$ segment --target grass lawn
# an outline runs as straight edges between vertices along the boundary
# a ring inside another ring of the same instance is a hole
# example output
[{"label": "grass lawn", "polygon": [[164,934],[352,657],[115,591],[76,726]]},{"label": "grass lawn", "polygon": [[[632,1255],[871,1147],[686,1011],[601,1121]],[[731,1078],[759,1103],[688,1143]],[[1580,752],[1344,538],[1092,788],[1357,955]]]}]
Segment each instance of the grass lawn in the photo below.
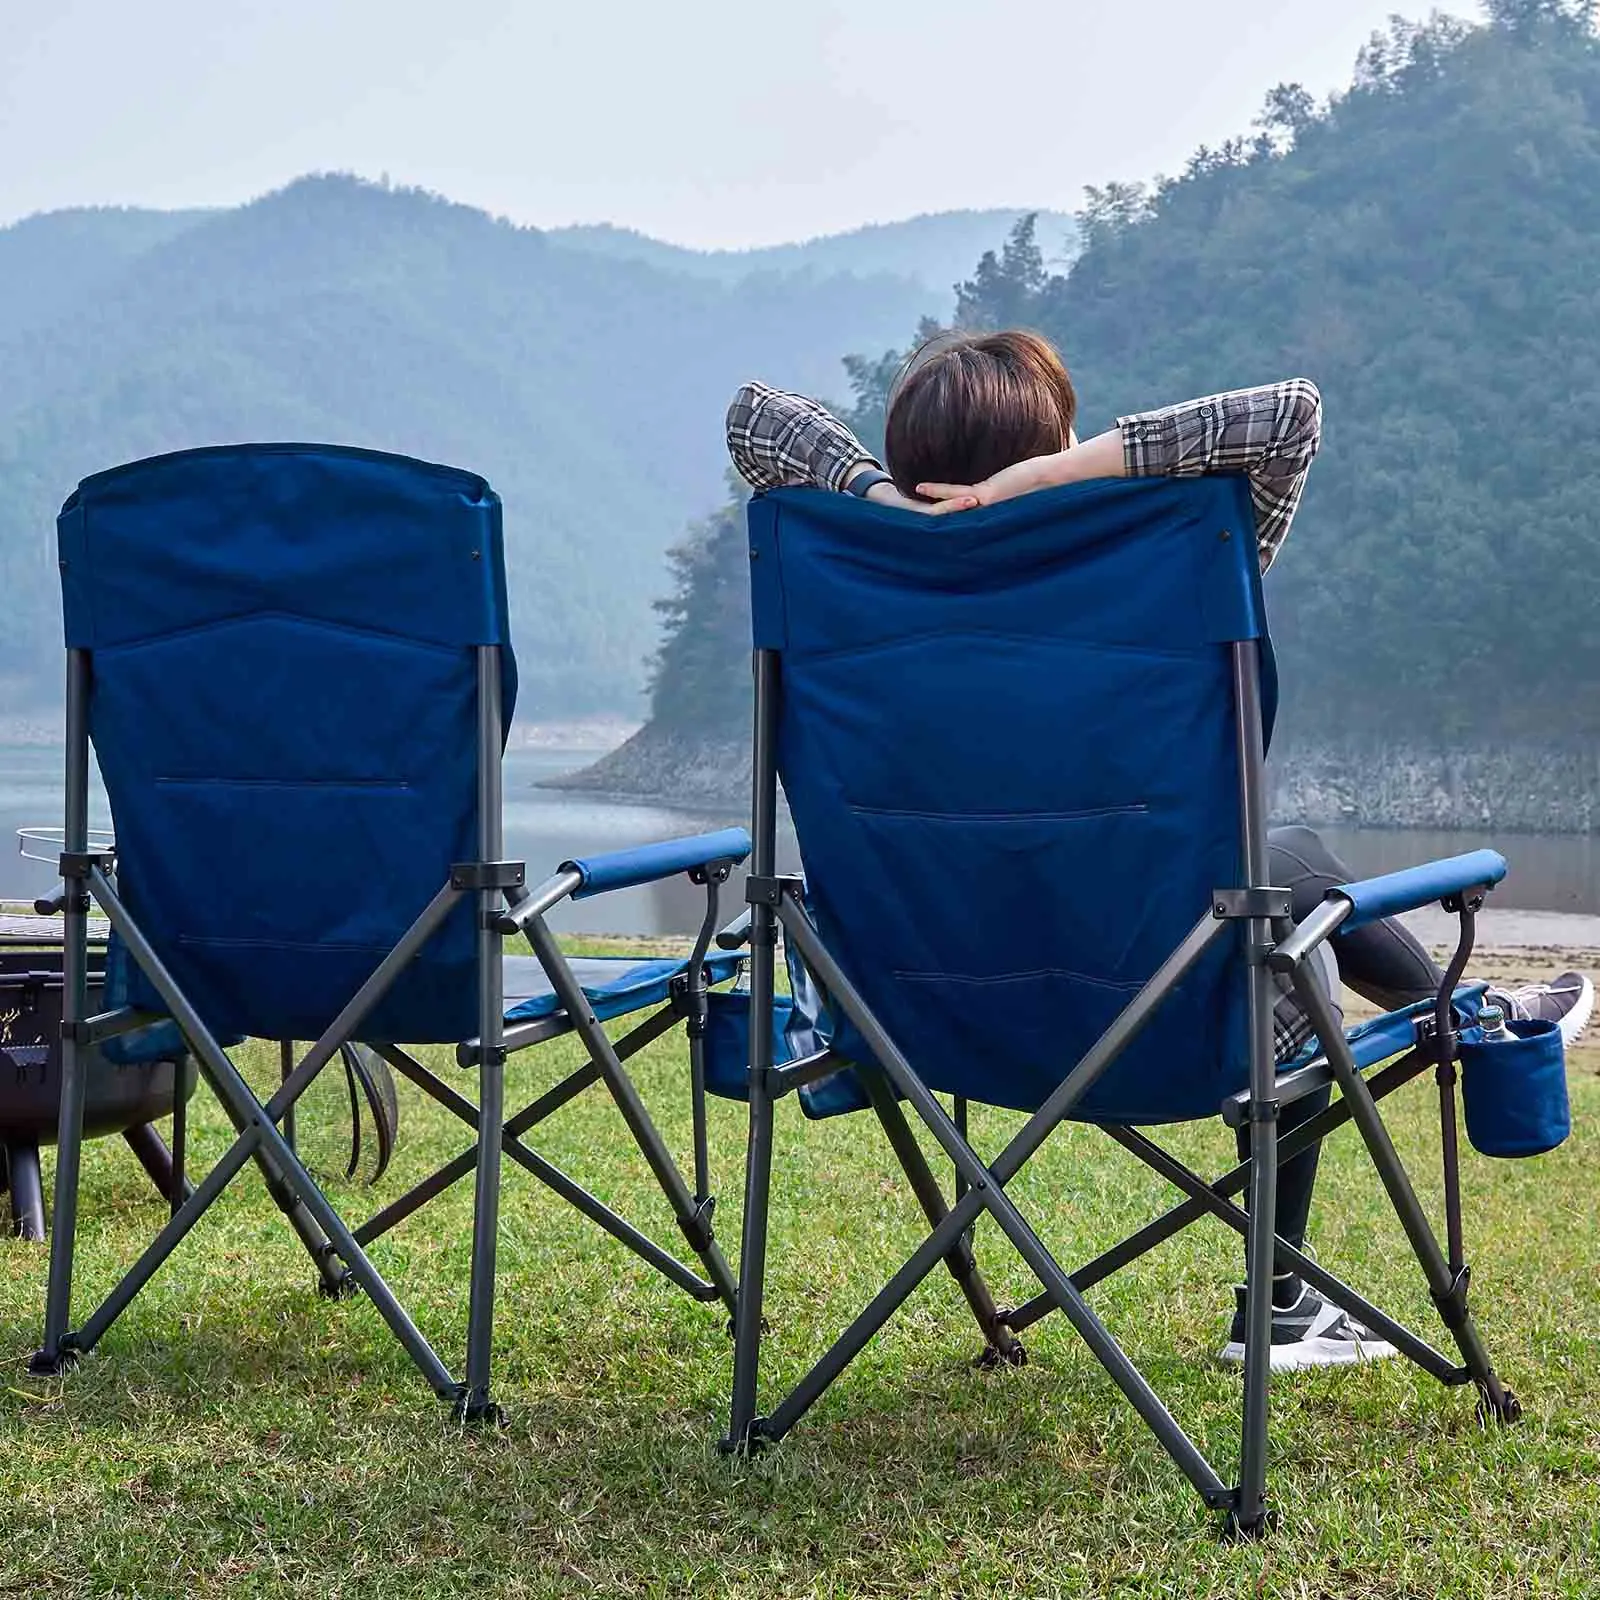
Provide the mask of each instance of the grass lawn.
[{"label": "grass lawn", "polygon": [[[497,1334],[498,1394],[511,1419],[500,1433],[455,1428],[364,1300],[331,1306],[311,1293],[309,1264],[249,1171],[90,1357],[63,1382],[25,1376],[43,1310],[45,1247],[0,1241],[0,1327],[10,1371],[0,1403],[0,1594],[24,1596],[869,1595],[1467,1596],[1600,1595],[1600,1251],[1596,1242],[1600,1049],[1573,1054],[1574,1138],[1555,1155],[1522,1163],[1467,1157],[1465,1185],[1474,1303],[1495,1361],[1527,1407],[1521,1428],[1479,1431],[1470,1390],[1445,1390],[1403,1362],[1274,1381],[1272,1492],[1282,1521],[1266,1545],[1221,1547],[1215,1523],[1060,1317],[1030,1329],[1025,1370],[974,1371],[975,1332],[951,1280],[939,1271],[784,1443],[748,1464],[718,1456],[731,1358],[720,1309],[691,1303],[513,1168],[506,1183]],[[920,1214],[874,1127],[860,1117],[808,1125],[789,1101],[780,1110],[764,1392],[770,1404],[920,1240]],[[1240,1252],[1232,1235],[1205,1223],[1093,1292],[1094,1302],[1225,1477],[1232,1475],[1238,1426],[1238,1376],[1215,1363]],[[1091,1129],[1058,1135],[1013,1189],[1069,1268],[1168,1202],[1171,1192]],[[1329,1144],[1313,1227],[1320,1256],[1444,1345],[1421,1281],[1352,1132]],[[448,1361],[461,1362],[471,1198],[468,1181],[375,1247],[378,1264]],[[162,1207],[119,1140],[86,1151],[79,1317],[160,1224]],[[541,1129],[538,1148],[668,1240],[675,1230],[600,1089]],[[402,1085],[404,1123],[396,1166],[377,1193],[330,1182],[347,1215],[359,1219],[464,1144],[461,1128]],[[1402,1152],[1437,1213],[1437,1101],[1426,1078],[1387,1103]],[[679,1150],[688,1144],[682,1044],[672,1038],[639,1061],[640,1084]],[[736,1255],[743,1108],[717,1105],[713,1127],[722,1238]],[[986,1223],[977,1247],[1001,1301],[1025,1298],[1032,1285]],[[516,1062],[510,1083],[528,1099],[577,1058],[569,1040]],[[224,1122],[203,1089],[193,1104],[197,1171],[224,1148]],[[1203,1166],[1228,1164],[1229,1136],[1208,1128],[1179,1131],[1171,1143]],[[994,1149],[1018,1119],[996,1112],[973,1117],[979,1148]],[[240,1054],[259,1082],[274,1072],[265,1049]]]}]

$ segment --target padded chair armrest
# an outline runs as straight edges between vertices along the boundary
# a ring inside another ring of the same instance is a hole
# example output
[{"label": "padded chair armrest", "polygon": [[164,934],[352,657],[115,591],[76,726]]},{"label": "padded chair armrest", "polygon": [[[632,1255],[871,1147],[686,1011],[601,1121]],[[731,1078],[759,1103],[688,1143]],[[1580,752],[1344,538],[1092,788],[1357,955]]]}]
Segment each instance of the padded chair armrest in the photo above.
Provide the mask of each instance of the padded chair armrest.
[{"label": "padded chair armrest", "polygon": [[715,935],[715,942],[720,949],[731,950],[740,948],[749,942],[751,919],[751,913],[748,908]]},{"label": "padded chair armrest", "polygon": [[560,872],[578,874],[582,882],[571,892],[574,899],[648,883],[721,861],[741,863],[752,849],[750,837],[744,828],[730,828],[709,833],[659,842],[624,850],[562,862]]},{"label": "padded chair armrest", "polygon": [[1492,888],[1504,878],[1508,866],[1497,850],[1481,849],[1352,883],[1330,890],[1327,898],[1348,901],[1350,912],[1342,921],[1341,928],[1347,930],[1471,890]]}]

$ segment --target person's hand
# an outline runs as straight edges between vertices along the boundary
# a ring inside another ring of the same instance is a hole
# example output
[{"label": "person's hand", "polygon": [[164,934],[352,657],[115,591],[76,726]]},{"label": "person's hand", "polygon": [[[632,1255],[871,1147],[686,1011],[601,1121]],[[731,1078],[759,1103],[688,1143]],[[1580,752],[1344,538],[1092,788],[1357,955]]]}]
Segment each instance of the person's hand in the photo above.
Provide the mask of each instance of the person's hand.
[{"label": "person's hand", "polygon": [[918,494],[945,504],[957,501],[963,510],[971,505],[991,505],[1038,490],[1091,480],[1126,476],[1126,467],[1120,429],[1112,429],[1081,443],[1074,441],[1065,451],[1033,457],[1008,466],[977,485],[918,483]]},{"label": "person's hand", "polygon": [[918,494],[945,507],[967,508],[995,504],[1059,482],[1059,456],[1043,456],[1015,463],[977,484],[967,485],[928,482],[917,484]]},{"label": "person's hand", "polygon": [[980,503],[973,490],[961,490],[928,499],[917,499],[905,496],[891,482],[882,482],[872,486],[865,497],[874,503],[930,515],[940,515],[974,508]]}]

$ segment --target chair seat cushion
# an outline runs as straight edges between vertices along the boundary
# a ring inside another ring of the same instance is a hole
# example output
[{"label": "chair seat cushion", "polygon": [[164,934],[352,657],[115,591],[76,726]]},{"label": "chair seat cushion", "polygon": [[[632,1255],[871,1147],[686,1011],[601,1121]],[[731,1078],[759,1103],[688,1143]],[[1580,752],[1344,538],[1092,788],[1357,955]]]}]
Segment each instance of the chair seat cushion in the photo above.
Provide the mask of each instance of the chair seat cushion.
[{"label": "chair seat cushion", "polygon": [[[568,963],[598,1019],[604,1021],[663,1003],[670,997],[671,980],[688,970],[688,960],[650,957],[572,957]],[[541,965],[532,956],[508,956],[503,962],[507,1022],[526,1022],[554,1015],[563,1009]],[[720,983],[736,976],[744,958],[741,952],[712,951],[704,958],[709,982]]]}]

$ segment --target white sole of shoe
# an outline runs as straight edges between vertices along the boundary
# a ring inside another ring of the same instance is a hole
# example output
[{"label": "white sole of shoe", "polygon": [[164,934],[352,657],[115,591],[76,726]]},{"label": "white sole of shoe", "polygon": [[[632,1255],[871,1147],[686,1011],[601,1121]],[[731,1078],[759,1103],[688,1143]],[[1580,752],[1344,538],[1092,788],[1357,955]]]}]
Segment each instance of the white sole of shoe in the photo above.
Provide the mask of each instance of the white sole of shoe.
[{"label": "white sole of shoe", "polygon": [[1595,996],[1593,982],[1585,976],[1578,1000],[1558,1024],[1564,1046],[1571,1047],[1577,1043],[1586,1029],[1594,1010]]},{"label": "white sole of shoe", "polygon": [[[1271,1346],[1269,1365],[1272,1372],[1291,1372],[1354,1365],[1388,1358],[1397,1354],[1396,1348],[1386,1341],[1374,1339],[1356,1344],[1340,1341],[1307,1340],[1298,1343]],[[1219,1354],[1224,1363],[1242,1365],[1244,1361],[1244,1344],[1231,1340]]]}]

